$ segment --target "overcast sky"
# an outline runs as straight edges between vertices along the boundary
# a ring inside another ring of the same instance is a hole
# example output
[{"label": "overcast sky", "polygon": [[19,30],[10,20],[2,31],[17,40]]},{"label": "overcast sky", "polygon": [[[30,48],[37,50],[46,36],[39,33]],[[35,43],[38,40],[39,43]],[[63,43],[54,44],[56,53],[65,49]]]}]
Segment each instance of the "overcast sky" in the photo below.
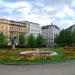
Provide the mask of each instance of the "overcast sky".
[{"label": "overcast sky", "polygon": [[51,23],[51,22],[56,25],[62,29],[62,28],[66,28],[70,26],[75,23],[75,0],[0,0],[0,18],[5,18],[13,20],[24,20],[33,22],[41,24],[41,26],[46,25],[50,25]]}]

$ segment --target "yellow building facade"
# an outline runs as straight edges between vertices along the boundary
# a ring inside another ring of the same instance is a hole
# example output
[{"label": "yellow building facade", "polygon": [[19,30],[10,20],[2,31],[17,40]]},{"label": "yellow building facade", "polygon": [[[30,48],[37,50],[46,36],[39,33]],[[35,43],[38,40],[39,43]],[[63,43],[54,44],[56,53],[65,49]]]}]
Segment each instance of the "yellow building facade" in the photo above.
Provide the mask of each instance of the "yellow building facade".
[{"label": "yellow building facade", "polygon": [[15,21],[4,19],[0,19],[0,32],[3,32],[5,36],[6,36],[11,39],[12,37],[16,37],[17,38],[18,37],[20,33],[22,33],[26,34],[27,28],[25,24],[26,23],[23,23]]}]

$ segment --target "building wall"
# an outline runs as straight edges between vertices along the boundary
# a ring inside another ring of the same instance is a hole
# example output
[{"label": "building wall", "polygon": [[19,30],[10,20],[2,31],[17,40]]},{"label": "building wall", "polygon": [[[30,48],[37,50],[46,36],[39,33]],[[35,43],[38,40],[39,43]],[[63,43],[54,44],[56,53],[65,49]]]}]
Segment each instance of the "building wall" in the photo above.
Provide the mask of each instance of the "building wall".
[{"label": "building wall", "polygon": [[59,29],[54,26],[49,26],[48,28],[44,29],[41,30],[42,34],[43,38],[44,37],[47,47],[53,46],[54,44],[54,38],[57,37],[55,36],[59,34],[60,30],[61,29]]},{"label": "building wall", "polygon": [[10,40],[12,37],[16,37],[17,38],[18,37],[20,33],[22,33],[26,34],[27,29],[26,24],[24,24],[20,22],[13,21],[4,19],[0,19],[0,32],[3,32],[5,36],[6,35]]},{"label": "building wall", "polygon": [[28,35],[33,34],[33,36],[37,37],[39,33],[40,35],[41,33],[41,26],[39,24],[31,22],[25,21],[24,23],[28,24],[27,25],[27,34],[25,35],[30,36]]},{"label": "building wall", "polygon": [[10,30],[9,28],[10,36],[10,37],[19,36],[20,33],[22,33],[26,34],[26,27],[19,26],[17,25],[10,25]]},{"label": "building wall", "polygon": [[75,25],[72,25],[69,29],[72,31],[74,31],[75,29]]},{"label": "building wall", "polygon": [[0,32],[3,32],[5,36],[6,35],[8,38],[9,36],[9,21],[7,20],[0,19]]}]

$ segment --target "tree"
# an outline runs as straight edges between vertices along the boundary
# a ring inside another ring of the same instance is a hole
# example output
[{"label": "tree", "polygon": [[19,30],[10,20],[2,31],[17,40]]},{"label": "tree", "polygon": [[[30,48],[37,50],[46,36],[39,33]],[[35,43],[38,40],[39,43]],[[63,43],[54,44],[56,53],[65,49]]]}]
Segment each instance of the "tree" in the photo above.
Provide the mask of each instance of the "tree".
[{"label": "tree", "polygon": [[18,45],[21,46],[25,46],[25,37],[23,33],[20,33],[18,39]]},{"label": "tree", "polygon": [[1,31],[0,34],[0,47],[4,47],[4,46],[8,45],[7,38]]},{"label": "tree", "polygon": [[43,37],[39,34],[36,39],[36,46],[41,47],[45,45],[45,42],[43,41],[45,41]]},{"label": "tree", "polygon": [[35,45],[35,38],[32,33],[28,38],[28,46],[30,47],[34,47]]},{"label": "tree", "polygon": [[72,42],[74,46],[75,44],[75,29],[72,33]]},{"label": "tree", "polygon": [[71,31],[67,29],[64,29],[60,31],[59,36],[54,39],[56,39],[56,43],[62,45],[71,45],[72,43],[72,32]]},{"label": "tree", "polygon": [[56,35],[54,39],[54,43],[58,43],[58,35]]}]

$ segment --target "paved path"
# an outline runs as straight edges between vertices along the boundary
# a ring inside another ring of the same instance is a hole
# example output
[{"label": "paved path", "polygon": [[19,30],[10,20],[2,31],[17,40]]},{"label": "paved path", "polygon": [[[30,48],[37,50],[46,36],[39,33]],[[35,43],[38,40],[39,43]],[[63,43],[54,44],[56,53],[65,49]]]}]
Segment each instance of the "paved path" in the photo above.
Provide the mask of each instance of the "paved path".
[{"label": "paved path", "polygon": [[0,75],[75,75],[75,61],[71,61],[73,62],[59,63],[54,63],[48,64],[34,65],[0,65]]}]

